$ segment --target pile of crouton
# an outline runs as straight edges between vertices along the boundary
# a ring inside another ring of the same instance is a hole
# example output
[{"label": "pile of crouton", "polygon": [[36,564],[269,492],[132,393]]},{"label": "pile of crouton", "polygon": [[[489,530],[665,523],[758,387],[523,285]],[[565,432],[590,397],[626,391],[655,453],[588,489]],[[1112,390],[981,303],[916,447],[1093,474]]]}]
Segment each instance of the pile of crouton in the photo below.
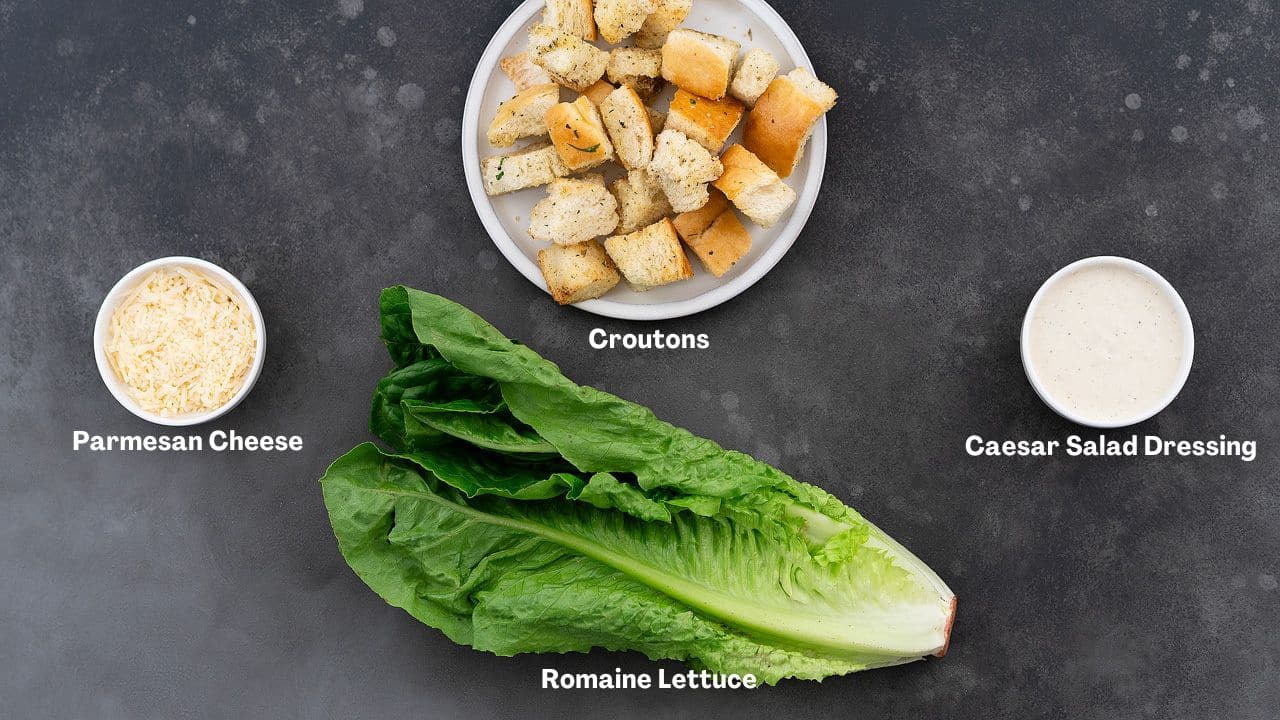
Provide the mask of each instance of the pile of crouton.
[{"label": "pile of crouton", "polygon": [[[740,55],[740,44],[731,39],[680,27],[692,9],[689,0],[548,0],[541,21],[530,30],[527,51],[502,59],[500,66],[517,87],[517,95],[499,106],[487,133],[491,146],[507,148],[528,137],[538,140],[527,147],[481,160],[484,187],[491,196],[547,185],[547,195],[531,211],[529,235],[551,244],[537,258],[553,299],[567,305],[600,297],[624,279],[639,292],[694,276],[685,247],[716,277],[721,277],[749,252],[752,237],[737,213],[764,229],[776,224],[796,202],[796,193],[782,179],[790,176],[818,119],[836,104],[837,93],[802,67],[780,76],[778,60],[761,48]],[[667,83],[676,87],[665,113],[650,107]],[[607,185],[604,172],[615,161],[626,173]],[[746,114],[742,143],[723,148]],[[597,37],[615,48],[598,48]],[[577,97],[562,101],[566,89]]]}]

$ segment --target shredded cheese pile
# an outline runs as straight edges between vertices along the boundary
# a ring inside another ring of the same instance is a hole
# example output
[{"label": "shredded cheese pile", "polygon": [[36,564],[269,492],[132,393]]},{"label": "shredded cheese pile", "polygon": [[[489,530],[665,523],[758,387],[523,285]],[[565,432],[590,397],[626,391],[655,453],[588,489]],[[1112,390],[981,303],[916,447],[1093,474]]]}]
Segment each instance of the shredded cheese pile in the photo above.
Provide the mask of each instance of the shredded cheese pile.
[{"label": "shredded cheese pile", "polygon": [[131,396],[144,410],[166,417],[214,410],[226,404],[240,390],[252,365],[257,348],[254,320],[234,291],[197,270],[175,266],[156,270],[140,282],[113,311],[105,350],[111,366],[128,388]]}]

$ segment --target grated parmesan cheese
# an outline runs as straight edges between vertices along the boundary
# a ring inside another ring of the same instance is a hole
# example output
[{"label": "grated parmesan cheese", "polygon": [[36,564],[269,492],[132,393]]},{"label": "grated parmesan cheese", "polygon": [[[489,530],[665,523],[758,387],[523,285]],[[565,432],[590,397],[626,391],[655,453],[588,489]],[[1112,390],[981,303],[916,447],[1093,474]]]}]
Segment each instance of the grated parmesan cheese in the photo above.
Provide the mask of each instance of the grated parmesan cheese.
[{"label": "grated parmesan cheese", "polygon": [[195,269],[174,266],[156,270],[145,277],[113,311],[105,349],[109,363],[141,408],[165,417],[215,410],[229,402],[241,388],[252,366],[257,349],[254,320],[234,291]]}]

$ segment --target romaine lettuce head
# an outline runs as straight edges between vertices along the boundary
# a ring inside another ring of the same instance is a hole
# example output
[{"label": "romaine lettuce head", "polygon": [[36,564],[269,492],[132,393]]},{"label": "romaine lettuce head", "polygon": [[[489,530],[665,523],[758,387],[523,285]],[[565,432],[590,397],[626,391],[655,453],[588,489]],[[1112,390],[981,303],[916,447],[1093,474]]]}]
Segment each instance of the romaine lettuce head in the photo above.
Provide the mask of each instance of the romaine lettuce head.
[{"label": "romaine lettuce head", "polygon": [[768,684],[787,677],[813,680],[945,653],[955,606],[955,595],[923,562],[833,496],[771,467],[666,423],[641,406],[566,379],[552,363],[507,338],[472,312],[439,296],[399,287],[384,291],[381,302],[383,337],[397,367],[378,385],[370,427],[394,452],[365,443],[333,463],[321,483],[340,551],[359,576],[384,599],[460,643],[501,655],[607,649],[641,651],[653,659],[672,658],[718,673],[753,674]]}]

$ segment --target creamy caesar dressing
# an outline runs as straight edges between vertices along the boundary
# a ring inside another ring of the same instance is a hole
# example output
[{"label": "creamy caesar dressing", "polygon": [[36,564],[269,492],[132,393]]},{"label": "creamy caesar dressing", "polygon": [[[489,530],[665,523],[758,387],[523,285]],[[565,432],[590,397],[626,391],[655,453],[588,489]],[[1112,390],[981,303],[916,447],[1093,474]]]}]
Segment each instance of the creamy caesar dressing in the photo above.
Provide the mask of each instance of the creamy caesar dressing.
[{"label": "creamy caesar dressing", "polygon": [[1183,358],[1184,336],[1178,310],[1171,297],[1152,281],[1120,265],[1101,264],[1083,267],[1054,281],[1047,288],[1029,323],[1028,356],[1044,392],[1066,409],[1083,418],[1100,422],[1120,422],[1156,412],[1179,381]]}]

